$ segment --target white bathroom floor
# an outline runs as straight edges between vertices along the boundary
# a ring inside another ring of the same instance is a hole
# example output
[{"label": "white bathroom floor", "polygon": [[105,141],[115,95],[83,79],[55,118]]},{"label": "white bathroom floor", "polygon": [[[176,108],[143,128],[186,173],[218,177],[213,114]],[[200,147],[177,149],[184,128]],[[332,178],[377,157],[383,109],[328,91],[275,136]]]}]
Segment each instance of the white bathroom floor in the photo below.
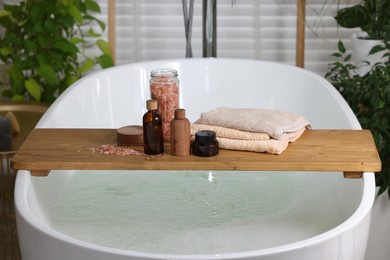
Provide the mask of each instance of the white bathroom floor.
[{"label": "white bathroom floor", "polygon": [[389,244],[390,238],[390,200],[387,194],[383,194],[376,198],[372,211],[370,235],[368,245],[366,256],[366,260],[390,260],[390,248]]}]

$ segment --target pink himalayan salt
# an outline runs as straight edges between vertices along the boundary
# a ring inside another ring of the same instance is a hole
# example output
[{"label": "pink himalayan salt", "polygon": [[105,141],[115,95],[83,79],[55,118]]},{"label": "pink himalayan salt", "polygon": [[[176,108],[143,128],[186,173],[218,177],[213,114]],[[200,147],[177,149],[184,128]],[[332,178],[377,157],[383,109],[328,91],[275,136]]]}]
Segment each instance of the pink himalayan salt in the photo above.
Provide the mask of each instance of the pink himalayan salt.
[{"label": "pink himalayan salt", "polygon": [[174,117],[174,113],[175,109],[179,108],[179,85],[178,80],[172,80],[171,76],[161,75],[163,76],[156,76],[151,80],[150,84],[151,94],[151,98],[158,100],[159,104],[158,105],[158,111],[162,117],[162,121],[163,133],[164,141],[170,141],[170,122]]},{"label": "pink himalayan salt", "polygon": [[140,152],[128,147],[121,146],[109,144],[104,144],[102,145],[97,146],[93,147],[87,149],[92,152],[92,155],[96,154],[94,153],[105,154],[109,155],[108,154],[121,156],[136,155],[144,155],[144,153],[142,152]]}]

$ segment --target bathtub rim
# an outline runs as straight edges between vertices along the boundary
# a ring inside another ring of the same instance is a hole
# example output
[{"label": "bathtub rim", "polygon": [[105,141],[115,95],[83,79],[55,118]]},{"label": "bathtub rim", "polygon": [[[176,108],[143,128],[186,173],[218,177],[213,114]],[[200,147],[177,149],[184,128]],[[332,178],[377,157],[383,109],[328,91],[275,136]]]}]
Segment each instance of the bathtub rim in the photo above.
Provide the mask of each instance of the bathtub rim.
[{"label": "bathtub rim", "polygon": [[[251,258],[258,256],[265,256],[285,252],[298,250],[304,247],[313,246],[334,238],[340,235],[347,230],[352,229],[356,226],[370,213],[375,197],[375,189],[370,189],[370,185],[375,185],[374,173],[370,172],[363,173],[362,182],[363,189],[362,194],[362,198],[355,212],[343,222],[337,226],[327,231],[315,236],[300,241],[263,249],[221,254],[209,254],[205,255],[197,254],[192,255],[174,254],[159,254],[120,249],[94,244],[71,237],[51,228],[36,217],[31,210],[28,201],[28,193],[32,190],[30,178],[33,178],[28,170],[18,170],[15,188],[15,209],[17,212],[17,219],[21,218],[32,227],[47,236],[51,239],[55,239],[74,246],[105,253],[126,256],[130,256],[148,259],[170,259],[187,260],[226,259]],[[38,179],[43,177],[34,177]]]}]

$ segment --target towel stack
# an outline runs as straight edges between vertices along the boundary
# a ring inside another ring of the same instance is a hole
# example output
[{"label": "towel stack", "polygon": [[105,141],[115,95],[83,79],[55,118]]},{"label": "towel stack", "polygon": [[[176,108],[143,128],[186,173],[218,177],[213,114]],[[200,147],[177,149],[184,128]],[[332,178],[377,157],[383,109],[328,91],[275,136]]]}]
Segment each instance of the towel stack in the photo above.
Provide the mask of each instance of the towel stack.
[{"label": "towel stack", "polygon": [[280,154],[285,150],[290,142],[293,142],[301,136],[305,130],[311,128],[310,124],[306,118],[300,115],[294,113],[276,110],[243,108],[231,108],[221,107],[201,114],[201,118],[191,125],[191,134],[193,135],[200,130],[210,130],[215,131],[219,142],[219,147],[223,149],[238,150],[260,152],[264,152],[272,154]]}]

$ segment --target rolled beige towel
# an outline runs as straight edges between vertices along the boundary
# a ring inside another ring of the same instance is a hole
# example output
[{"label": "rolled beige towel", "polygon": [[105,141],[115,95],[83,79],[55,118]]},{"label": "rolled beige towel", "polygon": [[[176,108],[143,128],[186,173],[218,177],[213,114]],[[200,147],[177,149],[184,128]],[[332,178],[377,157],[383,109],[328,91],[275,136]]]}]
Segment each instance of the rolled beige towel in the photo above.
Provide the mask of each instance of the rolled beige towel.
[{"label": "rolled beige towel", "polygon": [[309,121],[304,117],[294,113],[283,111],[267,109],[241,108],[234,108],[220,107],[208,112],[202,113],[200,118],[194,123],[213,126],[218,126],[243,131],[267,134],[274,139],[282,140],[285,135],[299,131],[303,128],[311,129]]}]

